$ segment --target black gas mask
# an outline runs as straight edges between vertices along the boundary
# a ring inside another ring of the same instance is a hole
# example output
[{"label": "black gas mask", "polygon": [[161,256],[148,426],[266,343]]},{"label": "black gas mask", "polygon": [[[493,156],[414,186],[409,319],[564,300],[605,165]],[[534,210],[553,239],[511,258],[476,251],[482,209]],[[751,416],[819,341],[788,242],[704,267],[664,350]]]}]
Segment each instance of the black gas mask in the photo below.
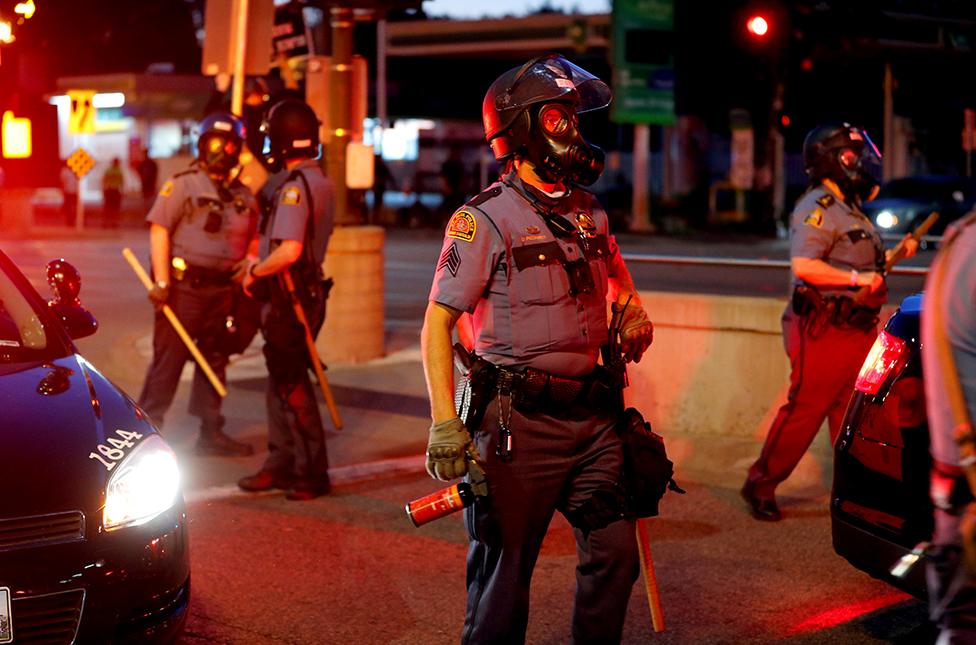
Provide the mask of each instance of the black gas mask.
[{"label": "black gas mask", "polygon": [[837,153],[837,167],[841,171],[837,179],[839,186],[845,195],[854,197],[861,203],[869,202],[876,197],[880,189],[880,179],[881,173],[880,158],[873,145],[868,138],[867,144],[859,149],[853,147],[840,149]]},{"label": "black gas mask", "polygon": [[524,148],[525,157],[534,164],[537,175],[548,184],[563,181],[585,186],[595,183],[604,170],[605,156],[600,148],[585,141],[579,129],[578,117],[574,104],[564,101],[556,101],[534,106],[528,111],[529,129]]},{"label": "black gas mask", "polygon": [[213,132],[202,134],[198,146],[199,159],[208,172],[221,177],[227,177],[234,168],[238,165],[243,144],[236,138]]}]

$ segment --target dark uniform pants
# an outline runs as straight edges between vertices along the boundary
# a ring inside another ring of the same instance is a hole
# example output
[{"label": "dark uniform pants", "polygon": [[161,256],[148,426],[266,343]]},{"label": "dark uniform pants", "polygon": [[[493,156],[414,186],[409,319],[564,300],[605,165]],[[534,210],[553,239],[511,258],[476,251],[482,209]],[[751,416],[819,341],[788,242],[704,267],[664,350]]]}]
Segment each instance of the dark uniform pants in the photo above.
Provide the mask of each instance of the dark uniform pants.
[{"label": "dark uniform pants", "polygon": [[[590,416],[586,410],[574,410],[564,420],[541,414],[511,413],[513,459],[506,464],[495,453],[498,440],[498,399],[490,403],[482,423],[473,438],[485,462],[490,492],[487,502],[479,502],[465,510],[465,523],[471,539],[467,561],[467,607],[462,643],[493,643],[510,645],[524,642],[528,618],[530,580],[539,552],[554,511],[575,510],[589,498],[592,491],[616,482],[622,461],[621,444],[612,427],[612,420],[608,415]],[[575,529],[578,556],[577,583],[572,630],[574,643],[617,643],[620,639],[631,590],[640,570],[633,522],[620,520],[602,529],[585,532]]]},{"label": "dark uniform pants", "polygon": [[788,309],[782,319],[784,344],[791,363],[791,382],[787,401],[780,409],[768,432],[760,457],[750,468],[747,480],[753,484],[755,496],[764,499],[773,499],[775,487],[789,476],[811,444],[824,420],[828,420],[832,445],[837,438],[857,374],[876,337],[875,332],[826,325],[814,339],[806,330],[808,317],[798,316]]},{"label": "dark uniform pants", "polygon": [[935,527],[930,555],[927,562],[927,580],[930,617],[940,629],[939,645],[976,644],[976,584],[966,576],[962,560],[962,554],[960,530],[961,515],[954,515],[937,508],[934,513]]},{"label": "dark uniform pants", "polygon": [[[188,282],[177,282],[172,287],[168,303],[221,382],[225,382],[225,371],[228,359],[224,346],[226,319],[230,311],[233,289],[230,283],[193,286]],[[189,351],[162,312],[155,313],[153,340],[153,356],[138,403],[158,425],[162,425],[164,415],[172,403],[185,362],[192,359]],[[194,374],[189,407],[190,413],[201,418],[206,428],[219,428],[221,423],[220,414],[221,398],[197,364]]]},{"label": "dark uniform pants", "polygon": [[[262,332],[265,342],[263,349],[269,374],[267,396],[269,453],[264,465],[264,469],[305,479],[319,480],[327,477],[328,463],[324,431],[315,393],[308,372],[311,366],[304,330],[285,294],[277,286],[273,289],[272,300],[263,313]],[[318,335],[325,318],[325,299],[307,299],[303,308],[314,338]]]}]

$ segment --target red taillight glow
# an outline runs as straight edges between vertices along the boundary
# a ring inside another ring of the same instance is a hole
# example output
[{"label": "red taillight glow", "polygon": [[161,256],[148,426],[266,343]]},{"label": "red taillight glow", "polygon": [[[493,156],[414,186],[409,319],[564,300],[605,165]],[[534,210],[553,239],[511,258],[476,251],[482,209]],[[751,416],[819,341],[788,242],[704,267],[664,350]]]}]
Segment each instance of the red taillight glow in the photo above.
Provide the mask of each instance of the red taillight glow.
[{"label": "red taillight glow", "polygon": [[868,394],[876,394],[882,385],[895,368],[901,364],[904,359],[906,351],[906,342],[882,330],[874,343],[863,364],[854,386],[858,391]]}]

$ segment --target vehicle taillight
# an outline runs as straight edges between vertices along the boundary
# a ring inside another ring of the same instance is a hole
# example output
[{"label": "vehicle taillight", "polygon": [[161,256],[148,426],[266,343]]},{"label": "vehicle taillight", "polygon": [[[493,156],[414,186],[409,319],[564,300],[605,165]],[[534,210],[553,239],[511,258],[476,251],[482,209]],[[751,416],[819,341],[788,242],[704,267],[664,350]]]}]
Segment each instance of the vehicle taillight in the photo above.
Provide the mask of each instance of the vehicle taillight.
[{"label": "vehicle taillight", "polygon": [[889,375],[900,365],[904,359],[906,351],[906,345],[905,341],[882,330],[863,363],[854,387],[859,391],[868,394],[876,394]]}]

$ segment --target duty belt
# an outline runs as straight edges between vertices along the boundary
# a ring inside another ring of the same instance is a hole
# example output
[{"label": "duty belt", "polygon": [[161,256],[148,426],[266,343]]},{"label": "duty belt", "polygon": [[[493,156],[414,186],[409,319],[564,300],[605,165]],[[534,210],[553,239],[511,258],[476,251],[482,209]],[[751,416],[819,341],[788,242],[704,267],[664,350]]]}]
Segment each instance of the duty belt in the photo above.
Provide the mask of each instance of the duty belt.
[{"label": "duty belt", "polygon": [[187,283],[194,287],[213,286],[221,286],[230,285],[234,271],[224,270],[220,270],[194,265],[187,265],[178,279],[178,282]]},{"label": "duty belt", "polygon": [[852,297],[837,295],[824,295],[817,288],[804,284],[795,286],[792,298],[792,309],[795,314],[809,317],[809,329],[815,337],[826,325],[867,330],[873,329],[879,321],[880,307],[868,306],[856,302]]},{"label": "duty belt", "polygon": [[539,411],[558,416],[568,414],[573,407],[579,406],[596,411],[609,409],[611,398],[610,375],[600,366],[584,378],[567,378],[532,368],[518,370],[502,367],[494,366],[494,380],[500,394],[509,394],[516,409],[525,412]]}]

